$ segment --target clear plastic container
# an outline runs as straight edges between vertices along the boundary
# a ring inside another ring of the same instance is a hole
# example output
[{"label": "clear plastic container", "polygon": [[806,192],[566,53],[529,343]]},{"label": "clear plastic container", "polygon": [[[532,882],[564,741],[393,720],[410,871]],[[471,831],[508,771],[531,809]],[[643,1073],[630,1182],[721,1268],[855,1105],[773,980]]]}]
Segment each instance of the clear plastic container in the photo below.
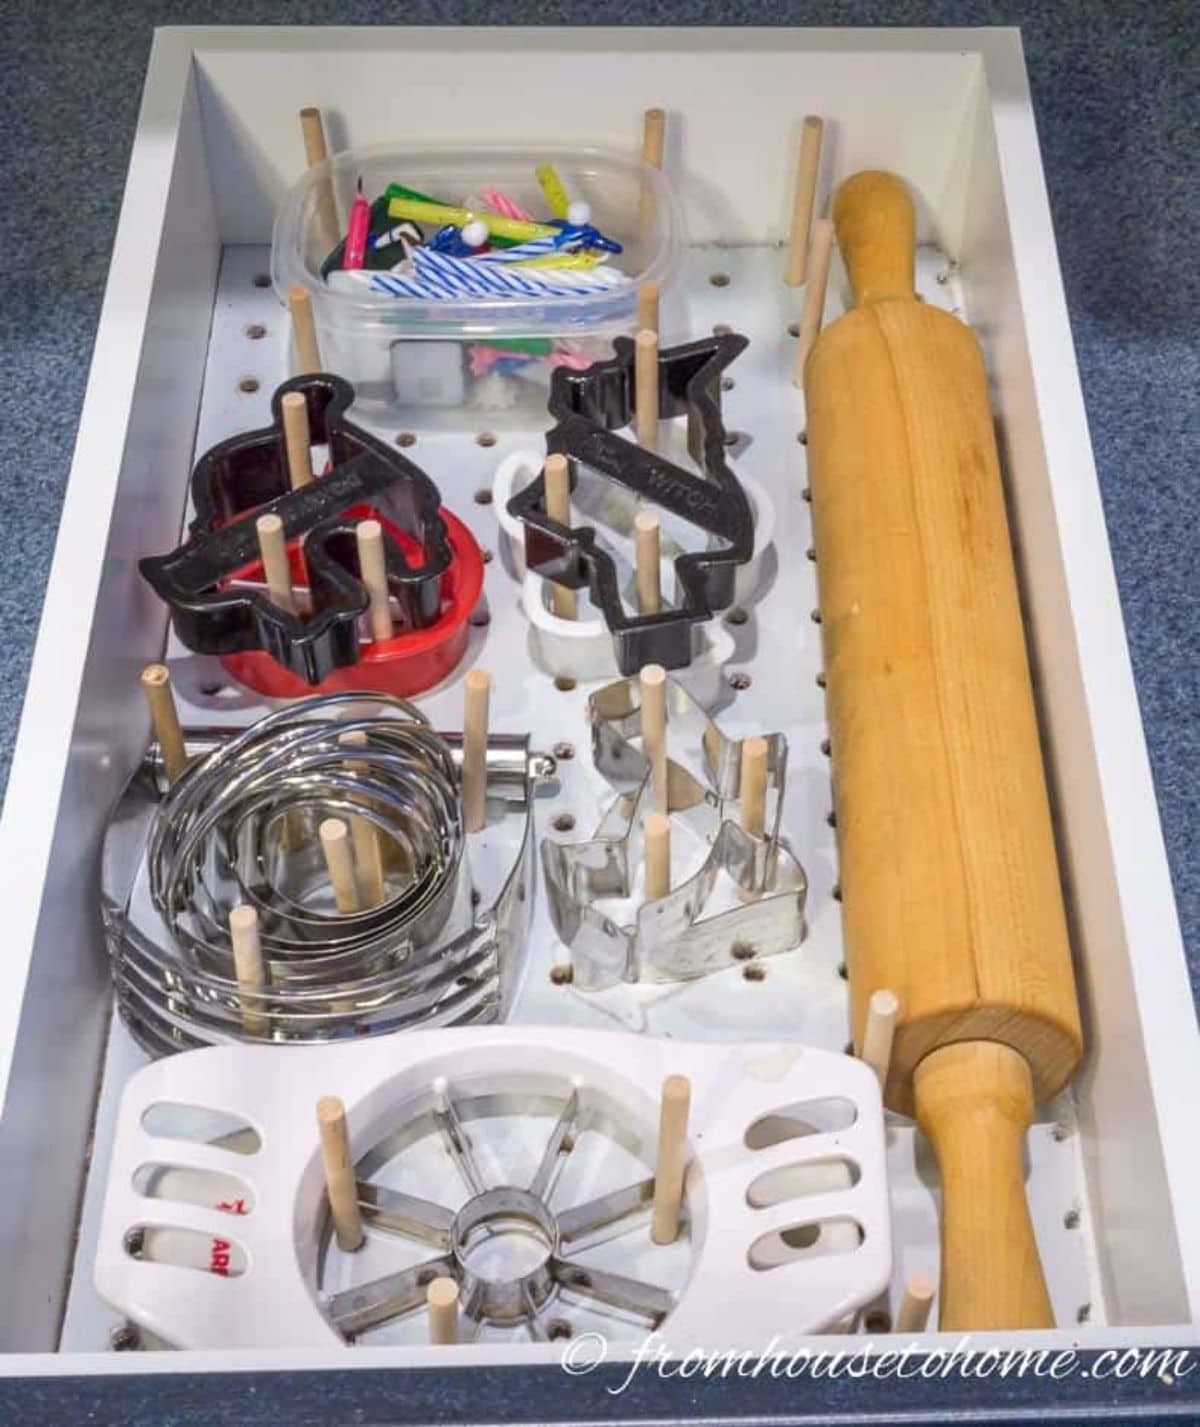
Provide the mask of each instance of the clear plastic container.
[{"label": "clear plastic container", "polygon": [[[633,331],[638,285],[647,280],[667,284],[681,250],[679,210],[672,186],[662,172],[632,156],[605,150],[483,147],[467,151],[383,146],[345,151],[308,170],[284,201],[275,223],[271,263],[274,288],[284,301],[297,283],[311,292],[323,368],[350,380],[362,405],[392,415],[401,425],[497,427],[535,425],[545,418],[550,376],[556,365],[610,356],[613,336]],[[494,188],[540,220],[550,210],[534,169],[552,163],[571,199],[589,204],[592,224],[623,246],[608,262],[632,280],[605,292],[515,298],[504,296],[438,300],[332,289],[321,275],[321,266],[341,236],[360,176],[369,202],[395,182],[456,207],[482,208],[484,191]]]}]

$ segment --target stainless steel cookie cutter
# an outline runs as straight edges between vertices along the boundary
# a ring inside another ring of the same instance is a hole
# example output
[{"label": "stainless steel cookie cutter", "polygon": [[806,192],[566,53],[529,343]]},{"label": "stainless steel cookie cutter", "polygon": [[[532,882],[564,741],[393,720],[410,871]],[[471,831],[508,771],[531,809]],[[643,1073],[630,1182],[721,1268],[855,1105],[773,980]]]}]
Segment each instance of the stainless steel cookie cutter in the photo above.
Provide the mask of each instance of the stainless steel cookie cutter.
[{"label": "stainless steel cookie cutter", "polygon": [[650,810],[649,765],[641,749],[639,687],[637,678],[615,681],[592,696],[588,703],[595,766],[619,791],[592,838],[581,842],[543,841],[541,851],[550,911],[556,931],[571,950],[573,984],[581,990],[601,990],[623,982],[687,980],[727,968],[735,961],[776,954],[796,947],[804,936],[805,871],[778,835],[786,771],[787,745],[783,734],[768,735],[768,810],[766,835],[760,840],[745,832],[730,813],[738,800],[742,741],[727,738],[679,682],[668,680],[668,805],[675,831],[696,844],[693,870],[661,900],[641,902],[642,815]]}]

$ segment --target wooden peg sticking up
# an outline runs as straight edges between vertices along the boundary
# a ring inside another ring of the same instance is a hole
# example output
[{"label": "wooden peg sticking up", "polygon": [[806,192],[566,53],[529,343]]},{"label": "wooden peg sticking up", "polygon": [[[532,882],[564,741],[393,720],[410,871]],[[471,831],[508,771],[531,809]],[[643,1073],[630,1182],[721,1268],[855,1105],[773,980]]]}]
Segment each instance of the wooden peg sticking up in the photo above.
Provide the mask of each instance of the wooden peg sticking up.
[{"label": "wooden peg sticking up", "polygon": [[458,1339],[459,1284],[451,1277],[439,1277],[432,1280],[427,1289],[427,1307],[429,1319],[430,1343],[440,1345],[456,1344]]},{"label": "wooden peg sticking up", "polygon": [[168,784],[172,783],[182,774],[188,763],[183,735],[171,687],[169,670],[162,664],[151,664],[142,671],[140,682],[149,708],[154,736],[161,754]]},{"label": "wooden peg sticking up", "polygon": [[641,511],[635,517],[636,586],[640,614],[658,613],[661,608],[661,587],[660,572],[661,544],[660,521],[648,511]]},{"label": "wooden peg sticking up", "polygon": [[890,989],[878,989],[870,997],[862,1045],[861,1058],[874,1069],[882,1087],[886,1083],[899,1004],[897,996]]},{"label": "wooden peg sticking up", "polygon": [[658,901],[670,893],[671,865],[670,835],[671,831],[670,818],[662,813],[650,812],[643,820],[644,864],[644,902]]},{"label": "wooden peg sticking up", "polygon": [[361,1247],[364,1237],[353,1163],[351,1156],[344,1103],[337,1096],[325,1096],[317,1102],[317,1116],[326,1189],[338,1247],[345,1252],[352,1252]]},{"label": "wooden peg sticking up", "polygon": [[794,198],[793,212],[787,252],[784,281],[790,286],[797,286],[805,281],[807,265],[810,227],[820,163],[820,155],[824,121],[818,116],[810,115],[804,119]]},{"label": "wooden peg sticking up", "polygon": [[644,162],[656,168],[662,169],[664,155],[666,111],[659,107],[653,107],[646,110],[643,117],[643,144],[642,157]]},{"label": "wooden peg sticking up", "polygon": [[290,289],[288,302],[293,325],[297,363],[297,374],[306,374],[321,371],[321,362],[310,293],[304,286],[297,284]]},{"label": "wooden peg sticking up", "polygon": [[272,604],[290,614],[296,613],[291,574],[282,518],[275,513],[267,513],[257,518],[255,526],[268,594]]},{"label": "wooden peg sticking up", "polygon": [[487,751],[491,675],[484,670],[473,669],[466,674],[463,746],[462,793],[465,830],[469,833],[478,831],[484,827],[486,816]]},{"label": "wooden peg sticking up", "polygon": [[661,1245],[673,1243],[678,1235],[684,1176],[686,1165],[685,1154],[691,1087],[687,1076],[670,1075],[663,1082],[652,1216],[651,1237],[654,1243]]},{"label": "wooden peg sticking up", "polygon": [[901,1333],[922,1333],[926,1328],[937,1287],[936,1282],[926,1274],[918,1273],[910,1276],[905,1285],[902,1301],[894,1323],[894,1331]]},{"label": "wooden peg sticking up", "polygon": [[661,665],[647,665],[642,668],[639,675],[640,693],[640,722],[643,752],[650,765],[654,811],[669,814],[668,788],[666,710],[666,671]]},{"label": "wooden peg sticking up", "polygon": [[793,380],[796,388],[804,388],[804,371],[808,356],[821,330],[834,237],[834,227],[831,218],[819,218],[814,222],[803,311]]},{"label": "wooden peg sticking up", "polygon": [[[563,455],[555,453],[547,457],[544,469],[544,481],[546,513],[549,518],[567,527],[571,526],[570,499],[570,471],[568,459]],[[576,617],[576,591],[552,581],[551,586],[552,611],[559,618],[572,619]]]},{"label": "wooden peg sticking up", "polygon": [[[307,165],[311,168],[323,162],[329,157],[321,113],[316,106],[306,106],[299,111]],[[329,247],[334,246],[338,240],[340,232],[331,179],[327,176],[318,183],[316,195],[318,220]]]},{"label": "wooden peg sticking up", "polygon": [[637,329],[653,331],[656,335],[660,335],[660,284],[652,280],[642,283],[639,287],[637,297]]},{"label": "wooden peg sticking up", "polygon": [[[377,829],[367,817],[352,814],[349,821],[354,866],[359,900],[363,908],[375,907],[384,900],[385,886],[382,856]],[[361,748],[367,746],[367,733],[360,729],[344,733],[339,739],[340,745]],[[363,770],[368,766],[362,762],[347,760],[347,768],[351,770]]]},{"label": "wooden peg sticking up", "polygon": [[257,1038],[266,1034],[269,1022],[258,1001],[266,984],[266,972],[262,953],[257,910],[248,904],[239,904],[230,911],[228,920],[237,984],[243,996],[241,1017],[243,1028],[248,1036]]},{"label": "wooden peg sticking up", "polygon": [[360,577],[369,594],[369,622],[373,641],[387,640],[393,637],[394,627],[390,605],[382,527],[378,520],[367,519],[358,522],[355,531]]},{"label": "wooden peg sticking up", "polygon": [[637,332],[635,343],[635,416],[637,440],[643,448],[653,451],[657,447],[660,412],[659,383],[659,346],[657,332],[647,329]]},{"label": "wooden peg sticking up", "polygon": [[[655,107],[645,110],[643,117],[643,136],[642,157],[645,164],[657,169],[662,169],[664,156],[666,113],[662,108]],[[643,240],[649,238],[656,213],[656,207],[652,189],[644,176],[641,188],[639,203],[638,232]]]},{"label": "wooden peg sticking up", "polygon": [[760,839],[765,835],[766,817],[766,797],[769,750],[767,740],[761,737],[752,737],[744,740],[741,747],[740,770],[740,819],[742,829],[751,836]]},{"label": "wooden peg sticking up", "polygon": [[321,112],[317,106],[304,106],[299,112],[307,166],[311,168],[326,160],[328,154]]},{"label": "wooden peg sticking up", "polygon": [[322,821],[318,830],[321,845],[338,912],[343,915],[353,914],[359,910],[358,888],[348,827],[345,821],[338,818],[327,818]]},{"label": "wooden peg sticking up", "polygon": [[311,436],[308,417],[307,402],[302,392],[294,391],[285,394],[281,399],[281,407],[290,487],[295,491],[313,480],[313,473],[311,457]]}]

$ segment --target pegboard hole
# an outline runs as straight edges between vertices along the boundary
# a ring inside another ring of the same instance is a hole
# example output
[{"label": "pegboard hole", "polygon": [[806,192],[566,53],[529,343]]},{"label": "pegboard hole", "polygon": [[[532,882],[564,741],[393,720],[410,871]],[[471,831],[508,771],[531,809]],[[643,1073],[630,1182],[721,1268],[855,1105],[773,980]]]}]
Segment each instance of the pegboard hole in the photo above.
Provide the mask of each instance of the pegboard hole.
[{"label": "pegboard hole", "polygon": [[494,557],[493,551],[487,548],[481,548],[480,552],[482,563],[486,565],[491,563]]},{"label": "pegboard hole", "polygon": [[493,494],[490,488],[481,488],[475,491],[473,499],[476,504],[482,506],[486,506],[492,504],[493,500]]},{"label": "pegboard hole", "polygon": [[141,1340],[139,1330],[132,1324],[127,1323],[112,1329],[109,1335],[109,1345],[111,1350],[116,1352],[135,1351],[141,1347]]},{"label": "pegboard hole", "polygon": [[577,686],[577,682],[574,678],[559,675],[554,678],[554,687],[561,692],[572,692]]},{"label": "pegboard hole", "polygon": [[407,448],[416,444],[417,438],[416,434],[410,431],[402,431],[396,435],[394,439],[396,445],[402,448]]},{"label": "pegboard hole", "polygon": [[554,1319],[546,1325],[546,1337],[551,1341],[562,1341],[572,1337],[572,1327],[565,1319]]},{"label": "pegboard hole", "polygon": [[838,964],[837,972],[839,977],[844,980],[848,980],[848,971],[845,961]]},{"label": "pegboard hole", "polygon": [[738,626],[746,624],[749,618],[747,611],[739,607],[733,607],[725,616],[727,624]]},{"label": "pegboard hole", "polygon": [[567,985],[573,981],[573,967],[566,964],[553,965],[550,971],[550,981],[556,985]]},{"label": "pegboard hole", "polygon": [[736,382],[734,378],[727,376],[721,377],[720,386],[721,391],[726,392],[734,390],[736,386]]},{"label": "pegboard hole", "polygon": [[712,334],[716,337],[722,337],[731,335],[733,331],[732,327],[727,324],[715,324],[712,329]]},{"label": "pegboard hole", "polygon": [[555,744],[552,750],[555,758],[559,761],[569,761],[574,759],[576,750],[573,744],[564,741]]},{"label": "pegboard hole", "polygon": [[802,429],[797,435],[797,442],[803,446],[807,446],[807,431]]},{"label": "pegboard hole", "polygon": [[754,947],[750,944],[745,942],[735,942],[731,948],[731,954],[734,959],[738,961],[746,961],[750,960],[754,957],[755,953]]},{"label": "pegboard hole", "polygon": [[559,832],[569,832],[573,830],[576,824],[574,816],[569,813],[561,813],[552,818],[552,827]]},{"label": "pegboard hole", "polygon": [[238,382],[238,389],[241,393],[250,394],[257,392],[260,387],[260,383],[259,379],[253,376],[245,376]]},{"label": "pegboard hole", "polygon": [[875,1335],[890,1333],[892,1326],[892,1321],[890,1313],[883,1309],[875,1309],[868,1312],[864,1317],[863,1324],[865,1331],[869,1334]]},{"label": "pegboard hole", "polygon": [[740,691],[750,688],[752,684],[752,678],[749,674],[742,671],[732,673],[729,677],[728,682],[733,689]]},{"label": "pegboard hole", "polygon": [[787,328],[787,334],[794,338],[799,338],[800,334],[800,323],[790,323]]},{"label": "pegboard hole", "polygon": [[482,431],[475,436],[476,444],[485,448],[491,448],[497,444],[497,438],[495,434],[489,431]]},{"label": "pegboard hole", "polygon": [[260,272],[252,277],[252,283],[254,287],[264,289],[271,286],[271,279],[269,274]]},{"label": "pegboard hole", "polygon": [[727,447],[733,447],[737,445],[742,438],[742,433],[731,429],[724,434],[724,445]]},{"label": "pegboard hole", "polygon": [[251,340],[260,340],[266,336],[267,329],[262,323],[251,323],[245,327],[244,332],[245,336]]},{"label": "pegboard hole", "polygon": [[766,976],[766,971],[764,967],[757,963],[752,962],[743,967],[743,976],[745,980],[752,982],[761,982],[765,980]]},{"label": "pegboard hole", "polygon": [[710,275],[709,280],[710,284],[715,287],[721,288],[729,286],[731,282],[730,276],[726,273],[722,272],[716,272]]},{"label": "pegboard hole", "polygon": [[490,613],[485,609],[478,609],[473,612],[469,618],[469,623],[472,627],[479,628],[487,627],[490,623]]}]

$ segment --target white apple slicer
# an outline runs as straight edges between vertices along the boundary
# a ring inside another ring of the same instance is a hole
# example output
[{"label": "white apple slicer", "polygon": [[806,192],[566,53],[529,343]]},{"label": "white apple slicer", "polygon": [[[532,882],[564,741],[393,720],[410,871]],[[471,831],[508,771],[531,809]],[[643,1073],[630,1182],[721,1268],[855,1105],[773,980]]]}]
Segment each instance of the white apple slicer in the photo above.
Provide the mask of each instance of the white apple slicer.
[{"label": "white apple slicer", "polygon": [[[220,1046],[170,1057],[136,1073],[123,1095],[95,1265],[97,1290],[151,1339],[179,1348],[306,1348],[339,1343],[428,1344],[427,1287],[436,1278],[454,1279],[460,1291],[459,1343],[565,1339],[588,1331],[635,1343],[653,1328],[684,1349],[761,1348],[771,1340],[837,1328],[888,1285],[891,1251],[882,1108],[875,1074],[859,1059],[793,1045],[672,1042],[602,1031],[497,1026],[426,1031],[312,1047]],[[668,1076],[686,1076],[691,1088],[683,1195],[674,1243],[657,1244],[651,1236],[662,1084]],[[365,1241],[354,1253],[340,1250],[330,1224],[315,1107],[327,1095],[344,1101]]]}]

